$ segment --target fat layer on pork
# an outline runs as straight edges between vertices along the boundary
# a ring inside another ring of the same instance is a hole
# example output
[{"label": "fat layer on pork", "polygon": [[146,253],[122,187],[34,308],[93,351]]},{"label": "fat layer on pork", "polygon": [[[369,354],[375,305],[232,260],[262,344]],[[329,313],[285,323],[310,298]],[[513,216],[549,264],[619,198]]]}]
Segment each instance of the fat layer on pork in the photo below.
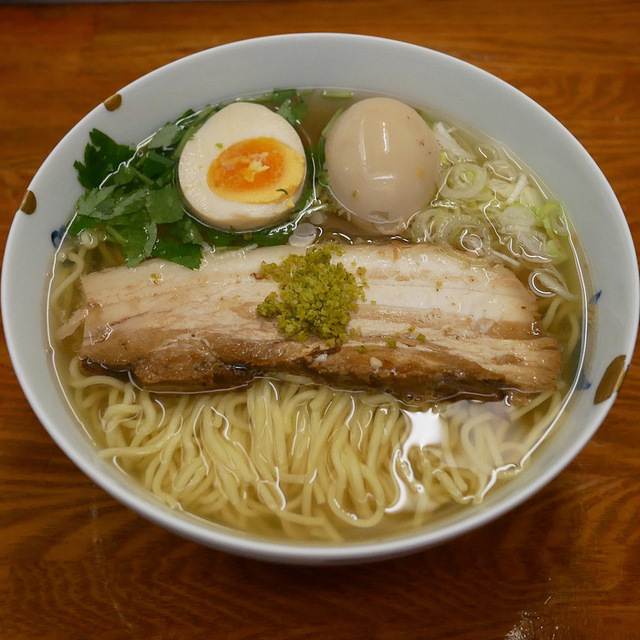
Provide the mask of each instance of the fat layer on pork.
[{"label": "fat layer on pork", "polygon": [[403,398],[409,395],[432,401],[460,394],[501,396],[513,389],[527,393],[556,387],[562,357],[556,338],[538,334],[535,296],[504,266],[475,266],[433,246],[390,242],[383,245],[367,244],[344,246],[344,254],[336,257],[350,272],[364,266],[366,274],[365,300],[352,315],[349,328],[354,336],[339,347],[330,347],[316,337],[302,342],[284,339],[274,320],[261,317],[255,308],[279,285],[259,275],[262,262],[280,262],[286,255],[305,251],[287,246],[220,251],[207,256],[202,267],[194,271],[170,262],[152,259],[134,268],[118,267],[92,273],[82,278],[85,303],[75,316],[84,320],[80,357],[88,368],[126,372],[142,387],[156,390],[189,391],[227,388],[248,383],[258,375],[296,374],[340,388],[382,390]]}]

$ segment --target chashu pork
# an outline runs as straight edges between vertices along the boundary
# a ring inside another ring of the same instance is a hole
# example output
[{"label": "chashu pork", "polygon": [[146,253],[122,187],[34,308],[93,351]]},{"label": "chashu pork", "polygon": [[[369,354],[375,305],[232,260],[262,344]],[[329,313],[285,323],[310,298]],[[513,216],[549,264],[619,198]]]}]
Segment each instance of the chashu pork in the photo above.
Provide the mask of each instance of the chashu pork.
[{"label": "chashu pork", "polygon": [[278,285],[260,276],[261,262],[279,262],[289,254],[305,252],[289,246],[232,250],[211,254],[196,272],[169,262],[153,259],[133,268],[119,267],[92,273],[82,278],[85,302],[74,319],[83,318],[83,336],[80,357],[87,368],[127,372],[139,386],[155,390],[186,391],[221,389],[246,384],[257,375],[300,374],[338,388],[383,390],[398,396],[437,400],[460,394],[499,397],[513,389],[528,393],[554,388],[558,380],[561,357],[556,338],[540,335],[536,327],[537,307],[534,295],[506,268],[474,266],[437,248],[421,244],[349,245],[339,258],[348,270],[366,268],[366,299],[351,316],[350,326],[358,336],[334,348],[315,338],[302,342],[286,339],[278,332],[275,320],[261,317],[255,309]]}]

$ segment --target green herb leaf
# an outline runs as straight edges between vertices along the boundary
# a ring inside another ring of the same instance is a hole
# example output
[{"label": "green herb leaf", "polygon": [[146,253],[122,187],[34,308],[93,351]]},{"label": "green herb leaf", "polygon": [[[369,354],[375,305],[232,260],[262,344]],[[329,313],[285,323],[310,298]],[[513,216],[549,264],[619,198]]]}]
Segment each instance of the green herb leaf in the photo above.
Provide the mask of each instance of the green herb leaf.
[{"label": "green herb leaf", "polygon": [[200,266],[201,260],[201,249],[199,245],[179,242],[170,238],[159,238],[156,242],[153,251],[153,256],[171,261],[182,265],[191,269],[196,269]]},{"label": "green herb leaf", "polygon": [[168,185],[159,189],[150,190],[146,197],[146,208],[150,215],[152,220],[158,224],[178,222],[184,215],[184,210],[181,198],[176,187],[172,185]]},{"label": "green herb leaf", "polygon": [[147,143],[145,146],[149,149],[155,149],[174,146],[181,138],[183,134],[183,129],[178,125],[174,123],[168,123],[156,132]]},{"label": "green herb leaf", "polygon": [[303,121],[307,111],[307,104],[299,97],[294,97],[286,100],[277,108],[277,112],[291,124],[295,126],[300,125]]},{"label": "green herb leaf", "polygon": [[133,267],[152,255],[152,251],[157,238],[157,226],[143,211],[129,216],[120,217],[105,227],[108,237],[121,246],[127,266]]},{"label": "green herb leaf", "polygon": [[152,179],[157,177],[165,171],[174,167],[177,161],[173,158],[166,157],[154,150],[150,150],[144,157],[140,169],[143,174],[144,175]]},{"label": "green herb leaf", "polygon": [[106,134],[97,129],[93,129],[89,134],[90,142],[85,148],[84,157],[84,163],[79,161],[73,162],[78,174],[78,179],[83,187],[90,189],[99,187],[106,178],[117,169],[120,164],[129,160],[135,154],[135,149],[117,143]]},{"label": "green herb leaf", "polygon": [[106,216],[103,216],[103,219],[111,219],[120,216],[125,216],[139,211],[143,209],[146,192],[143,190],[137,190],[130,193],[126,193],[115,199],[114,207],[110,215]]},{"label": "green herb leaf", "polygon": [[93,229],[101,223],[100,219],[93,217],[82,215],[75,215],[67,230],[70,235],[76,236],[83,232],[83,231]]},{"label": "green herb leaf", "polygon": [[170,232],[174,237],[184,243],[201,245],[205,243],[200,227],[196,221],[186,215],[179,220],[171,225]]},{"label": "green herb leaf", "polygon": [[136,168],[129,164],[122,164],[115,173],[111,174],[108,181],[110,185],[123,186],[138,182],[138,181],[152,185],[153,181],[142,175]]},{"label": "green herb leaf", "polygon": [[108,219],[114,207],[114,195],[115,186],[108,186],[101,189],[95,188],[86,192],[80,197],[76,203],[76,212],[78,215],[100,219]]}]

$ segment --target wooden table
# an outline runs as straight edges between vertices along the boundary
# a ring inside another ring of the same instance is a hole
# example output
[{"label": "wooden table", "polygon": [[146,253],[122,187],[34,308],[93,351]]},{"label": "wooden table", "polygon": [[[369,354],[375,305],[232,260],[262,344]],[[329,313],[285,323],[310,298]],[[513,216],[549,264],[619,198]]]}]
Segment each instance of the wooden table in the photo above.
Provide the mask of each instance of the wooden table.
[{"label": "wooden table", "polygon": [[[354,567],[301,568],[256,562],[200,547],[141,519],[95,486],[58,449],[33,414],[16,381],[3,341],[0,363],[0,638],[158,638],[303,639],[322,638],[563,640],[576,638],[622,640],[640,637],[640,367],[632,365],[615,406],[593,440],[565,472],[523,506],[487,526],[443,546],[405,558]],[[570,129],[599,163],[621,201],[637,243],[640,239],[640,9],[638,1],[468,0],[303,0],[287,1],[0,6],[0,228],[3,248],[11,220],[35,171],[58,140],[89,110],[138,76],[192,52],[238,39],[296,31],[342,31],[396,38],[446,52],[492,72],[530,95]]]}]

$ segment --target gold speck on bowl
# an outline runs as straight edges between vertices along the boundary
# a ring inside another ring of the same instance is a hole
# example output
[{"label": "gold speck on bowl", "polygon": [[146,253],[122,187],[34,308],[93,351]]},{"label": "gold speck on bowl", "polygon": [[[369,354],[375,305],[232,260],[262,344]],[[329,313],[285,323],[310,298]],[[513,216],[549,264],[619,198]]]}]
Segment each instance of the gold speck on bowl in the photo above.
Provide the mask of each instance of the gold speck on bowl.
[{"label": "gold speck on bowl", "polygon": [[625,365],[625,355],[620,355],[613,359],[607,368],[597,388],[594,399],[594,404],[598,404],[606,400],[620,388],[626,372]]},{"label": "gold speck on bowl", "polygon": [[24,213],[30,215],[34,213],[36,209],[37,205],[37,200],[35,195],[31,190],[26,190],[20,205],[19,209]]},{"label": "gold speck on bowl", "polygon": [[122,99],[121,95],[116,93],[111,96],[105,100],[103,104],[108,111],[115,111],[120,107],[122,103]]}]

